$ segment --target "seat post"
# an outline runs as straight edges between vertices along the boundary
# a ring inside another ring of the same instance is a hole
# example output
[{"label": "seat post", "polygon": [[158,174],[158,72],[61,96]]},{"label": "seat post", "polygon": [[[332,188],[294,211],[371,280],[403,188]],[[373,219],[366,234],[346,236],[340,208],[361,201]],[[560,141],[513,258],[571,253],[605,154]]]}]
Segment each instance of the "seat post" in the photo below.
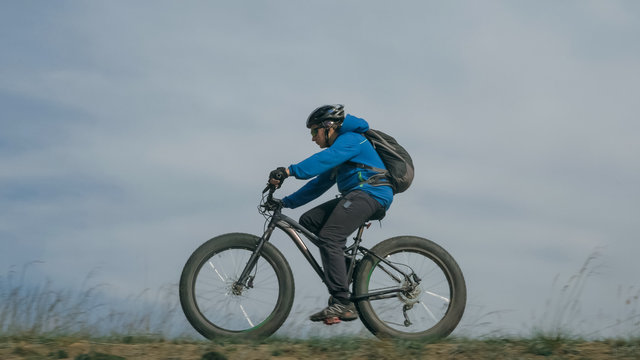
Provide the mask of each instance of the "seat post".
[{"label": "seat post", "polygon": [[370,227],[371,223],[363,223],[359,228],[355,237],[353,238],[354,242],[350,247],[345,250],[345,257],[347,273],[347,277],[349,285],[352,283],[352,278],[355,267],[356,261],[355,261],[360,242],[362,241],[362,237],[364,229]]},{"label": "seat post", "polygon": [[364,229],[366,228],[368,229],[371,225],[371,223],[363,223],[359,228],[356,236],[354,240],[358,241],[359,242],[361,240]]}]

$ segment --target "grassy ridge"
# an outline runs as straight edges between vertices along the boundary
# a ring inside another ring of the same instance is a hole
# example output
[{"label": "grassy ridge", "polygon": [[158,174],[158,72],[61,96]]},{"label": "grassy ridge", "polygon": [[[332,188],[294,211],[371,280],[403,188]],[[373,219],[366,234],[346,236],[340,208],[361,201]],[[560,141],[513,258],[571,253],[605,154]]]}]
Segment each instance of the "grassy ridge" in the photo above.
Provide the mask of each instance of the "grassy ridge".
[{"label": "grassy ridge", "polygon": [[108,285],[90,285],[91,274],[78,290],[62,290],[55,288],[51,281],[34,282],[26,280],[26,272],[32,264],[25,265],[21,271],[10,271],[5,275],[0,275],[0,359],[37,359],[66,358],[86,360],[97,359],[263,359],[267,358],[294,359],[306,358],[321,359],[409,359],[432,358],[459,359],[529,359],[542,358],[565,359],[640,359],[640,326],[638,310],[638,290],[630,288],[620,294],[628,307],[624,318],[603,327],[615,326],[624,331],[618,339],[591,341],[571,333],[571,320],[579,316],[580,308],[579,302],[586,280],[593,271],[593,261],[597,256],[591,256],[581,269],[564,284],[553,284],[557,290],[546,304],[548,311],[527,339],[500,336],[476,339],[450,337],[436,342],[385,341],[353,336],[326,338],[297,339],[276,337],[254,342],[226,340],[203,341],[192,332],[176,333],[174,328],[177,319],[185,322],[177,300],[175,287],[167,287],[154,294],[148,292],[123,300],[109,297]]},{"label": "grassy ridge", "polygon": [[119,336],[143,334],[154,336],[166,336],[172,332],[171,328],[176,316],[181,315],[175,294],[177,289],[169,286],[158,290],[156,294],[152,294],[147,290],[134,297],[120,299],[110,296],[108,284],[91,284],[92,274],[89,274],[79,289],[57,289],[50,280],[39,281],[27,280],[27,272],[34,263],[26,264],[20,271],[10,271],[5,275],[0,275],[0,337],[71,337],[84,338],[109,336],[115,333]]},{"label": "grassy ridge", "polygon": [[446,359],[598,359],[637,359],[640,355],[640,339],[626,340],[589,341],[541,338],[523,339],[493,339],[477,340],[453,338],[433,343],[398,341],[385,341],[348,337],[299,340],[300,339],[273,338],[262,341],[167,341],[160,339],[132,339],[128,337],[86,340],[68,338],[0,338],[0,359],[19,359],[66,358],[87,360],[146,359],[171,359],[178,360],[201,359],[328,359],[419,359],[425,358]]}]

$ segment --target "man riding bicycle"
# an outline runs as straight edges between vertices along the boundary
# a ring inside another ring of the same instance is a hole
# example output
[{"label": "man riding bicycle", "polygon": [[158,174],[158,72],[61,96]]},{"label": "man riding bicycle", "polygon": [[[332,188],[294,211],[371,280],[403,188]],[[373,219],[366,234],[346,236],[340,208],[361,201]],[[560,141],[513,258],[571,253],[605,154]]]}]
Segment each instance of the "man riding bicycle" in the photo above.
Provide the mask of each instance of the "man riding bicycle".
[{"label": "man riding bicycle", "polygon": [[366,221],[373,219],[381,219],[389,208],[393,200],[393,191],[388,180],[381,176],[377,170],[386,168],[370,142],[363,135],[369,128],[368,123],[363,119],[345,113],[343,105],[325,105],[314,110],[307,119],[306,126],[311,130],[312,140],[323,150],[288,168],[280,167],[270,173],[270,183],[279,186],[289,175],[299,179],[312,179],[297,191],[281,200],[284,207],[293,209],[306,204],[320,196],[337,183],[341,196],[320,205],[308,211],[301,216],[299,223],[319,237],[318,243],[325,275],[325,283],[331,296],[330,306],[310,316],[310,321],[322,321],[328,324],[344,321],[350,321],[358,318],[356,309],[350,298],[344,252],[347,237]]}]

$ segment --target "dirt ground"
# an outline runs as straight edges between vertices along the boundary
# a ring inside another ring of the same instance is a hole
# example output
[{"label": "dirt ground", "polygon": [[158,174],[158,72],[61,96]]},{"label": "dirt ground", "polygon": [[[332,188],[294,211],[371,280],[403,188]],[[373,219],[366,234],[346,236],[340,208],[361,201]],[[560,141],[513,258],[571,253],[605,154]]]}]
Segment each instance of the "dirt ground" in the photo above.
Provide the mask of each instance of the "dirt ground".
[{"label": "dirt ground", "polygon": [[402,345],[375,340],[369,340],[356,343],[346,343],[336,346],[323,342],[303,341],[246,344],[184,343],[160,342],[156,343],[132,344],[105,343],[89,341],[54,341],[41,343],[20,341],[7,341],[0,343],[0,360],[37,359],[115,360],[124,359],[181,360],[200,359],[210,360],[233,359],[310,359],[360,359],[364,360],[385,359],[594,359],[640,359],[640,344],[636,343],[610,341],[600,342],[550,343],[530,341],[472,341],[448,343],[420,344],[406,344]]}]

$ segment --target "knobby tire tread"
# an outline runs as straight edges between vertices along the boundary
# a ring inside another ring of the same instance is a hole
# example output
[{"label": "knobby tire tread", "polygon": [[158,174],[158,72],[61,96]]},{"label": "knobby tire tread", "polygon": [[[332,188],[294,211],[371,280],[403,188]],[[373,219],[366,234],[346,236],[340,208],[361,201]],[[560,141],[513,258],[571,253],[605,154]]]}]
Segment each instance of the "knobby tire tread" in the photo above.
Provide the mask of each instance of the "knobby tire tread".
[{"label": "knobby tire tread", "polygon": [[275,308],[268,321],[254,328],[244,331],[229,331],[221,328],[209,322],[199,311],[195,300],[194,287],[197,273],[204,263],[214,254],[231,248],[241,248],[253,251],[259,240],[258,236],[242,233],[229,233],[212,238],[195,250],[184,266],[179,285],[179,292],[181,305],[187,319],[196,330],[205,337],[209,339],[220,337],[253,338],[265,338],[277,331],[287,318],[292,307],[295,291],[293,275],[290,267],[286,259],[276,247],[269,243],[265,243],[261,251],[261,257],[268,261],[273,268],[278,278],[279,290],[279,296]]},{"label": "knobby tire tread", "polygon": [[[466,304],[466,287],[463,274],[458,265],[451,255],[441,247],[428,239],[412,236],[398,236],[382,241],[370,250],[382,258],[389,254],[402,250],[417,250],[427,254],[443,270],[452,290],[451,304],[445,316],[436,324],[426,331],[415,333],[401,332],[387,326],[380,320],[367,299],[355,303],[360,315],[361,320],[369,331],[379,338],[397,338],[409,340],[425,340],[443,338],[450,334],[455,328],[463,315]],[[354,276],[354,290],[356,296],[367,293],[369,276],[373,267],[379,261],[374,257],[368,254],[359,263]]]}]

